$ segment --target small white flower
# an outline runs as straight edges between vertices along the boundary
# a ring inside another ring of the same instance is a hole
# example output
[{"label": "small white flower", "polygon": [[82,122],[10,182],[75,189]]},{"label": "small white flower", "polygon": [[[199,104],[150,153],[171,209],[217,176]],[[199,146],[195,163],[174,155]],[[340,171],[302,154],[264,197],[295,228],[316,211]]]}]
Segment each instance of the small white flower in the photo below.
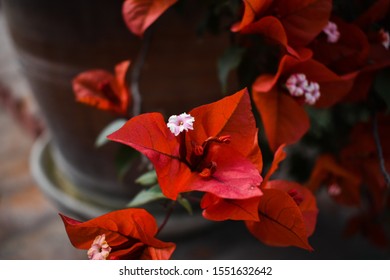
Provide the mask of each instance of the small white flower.
[{"label": "small white flower", "polygon": [[314,82],[310,82],[310,84],[306,87],[305,92],[305,102],[310,105],[314,105],[316,102],[320,97],[320,90],[319,92],[320,87],[318,83]]},{"label": "small white flower", "polygon": [[328,194],[331,196],[336,196],[340,195],[342,191],[340,187],[337,183],[335,183],[331,184],[328,188]]},{"label": "small white flower", "polygon": [[333,22],[329,21],[325,28],[324,27],[323,31],[327,36],[327,41],[330,43],[335,43],[339,40],[340,36],[340,31],[339,33],[337,25]]},{"label": "small white flower", "polygon": [[92,260],[103,260],[107,259],[108,256],[111,250],[111,249],[105,239],[105,234],[104,234],[96,236],[96,237],[87,253],[89,259]]},{"label": "small white flower", "polygon": [[286,82],[286,86],[291,95],[295,97],[301,96],[305,93],[305,89],[308,85],[308,82],[305,74],[297,73],[299,74],[294,74],[289,77]]},{"label": "small white flower", "polygon": [[309,82],[307,79],[306,75],[301,73],[296,73],[292,75],[287,79],[286,83],[286,87],[292,97],[298,97],[303,96],[306,103],[313,106],[320,97],[320,87],[318,83],[314,82]]},{"label": "small white flower", "polygon": [[389,32],[387,32],[383,29],[382,28],[379,32],[381,39],[382,45],[388,50],[390,46],[390,37]]},{"label": "small white flower", "polygon": [[193,130],[193,122],[196,120],[189,114],[183,113],[179,115],[173,115],[169,117],[168,121],[167,126],[174,135],[177,136],[182,132],[184,131]]}]

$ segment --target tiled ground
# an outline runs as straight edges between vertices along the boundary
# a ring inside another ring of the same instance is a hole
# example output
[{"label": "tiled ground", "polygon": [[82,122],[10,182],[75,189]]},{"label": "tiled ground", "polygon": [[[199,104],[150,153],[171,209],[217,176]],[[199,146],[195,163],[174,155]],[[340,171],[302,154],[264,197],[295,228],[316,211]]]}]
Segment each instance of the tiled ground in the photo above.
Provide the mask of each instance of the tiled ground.
[{"label": "tiled ground", "polygon": [[29,156],[31,148],[33,144],[33,139],[5,112],[4,108],[0,108],[0,115],[0,230],[0,259],[74,259],[83,258],[83,252],[76,250],[71,246],[63,228],[62,223],[58,217],[56,208],[44,196],[35,183],[29,171]]}]

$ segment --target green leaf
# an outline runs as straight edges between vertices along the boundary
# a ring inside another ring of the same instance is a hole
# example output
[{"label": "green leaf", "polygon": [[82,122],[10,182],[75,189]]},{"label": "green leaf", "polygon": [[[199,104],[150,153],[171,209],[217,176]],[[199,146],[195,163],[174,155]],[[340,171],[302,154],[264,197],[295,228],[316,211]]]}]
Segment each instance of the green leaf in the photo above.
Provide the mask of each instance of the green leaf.
[{"label": "green leaf", "polygon": [[157,184],[148,189],[140,191],[127,205],[127,207],[138,207],[147,203],[160,199],[166,198],[162,193],[162,192],[159,185]]},{"label": "green leaf", "polygon": [[115,164],[119,179],[122,180],[128,171],[131,169],[136,158],[140,156],[140,153],[129,146],[121,145],[116,155],[115,160]]},{"label": "green leaf", "polygon": [[127,120],[125,119],[116,119],[107,125],[100,133],[97,138],[95,142],[95,146],[98,147],[100,147],[109,142],[110,140],[107,139],[107,136],[114,132],[120,128],[125,124]]},{"label": "green leaf", "polygon": [[135,182],[141,185],[145,186],[149,186],[157,183],[157,175],[154,169],[143,174],[135,180]]},{"label": "green leaf", "polygon": [[331,115],[331,111],[329,110],[324,109],[320,109],[309,106],[308,105],[305,109],[309,116],[311,122],[311,126],[310,131],[312,133],[317,137],[323,137],[324,135],[328,130],[333,128],[332,123]]},{"label": "green leaf", "polygon": [[192,207],[190,203],[187,199],[182,197],[183,196],[179,196],[177,200],[181,206],[185,208],[187,212],[191,215],[193,214]]},{"label": "green leaf", "polygon": [[228,77],[230,72],[238,67],[242,60],[243,55],[246,49],[235,46],[231,46],[233,47],[228,48],[224,53],[218,60],[218,75],[221,86],[224,93],[227,91],[227,87]]},{"label": "green leaf", "polygon": [[390,111],[390,83],[389,79],[390,75],[390,68],[387,68],[377,74],[374,85],[376,91],[386,104],[387,108],[387,113],[389,113]]}]

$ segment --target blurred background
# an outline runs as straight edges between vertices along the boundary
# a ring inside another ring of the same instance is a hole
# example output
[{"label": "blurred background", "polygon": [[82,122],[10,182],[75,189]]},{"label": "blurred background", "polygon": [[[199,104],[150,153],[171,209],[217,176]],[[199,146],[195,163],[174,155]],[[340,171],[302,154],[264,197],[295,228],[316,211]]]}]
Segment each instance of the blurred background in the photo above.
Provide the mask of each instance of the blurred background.
[{"label": "blurred background", "polygon": [[0,251],[0,259],[76,259],[84,257],[82,253],[69,245],[69,241],[58,216],[56,207],[45,197],[38,187],[31,174],[29,161],[32,148],[36,140],[44,130],[28,85],[20,71],[20,67],[6,28],[2,7],[0,7],[0,129],[0,239],[2,245]]},{"label": "blurred background", "polygon": [[[97,67],[112,70],[116,62],[139,55],[140,41],[131,36],[121,20],[120,8],[122,0],[109,1],[110,8],[104,8],[108,1],[94,1],[96,15],[91,14],[87,1],[69,1],[61,7],[55,1],[2,0],[0,4],[0,250],[0,259],[86,259],[86,252],[75,249],[71,245],[57,213],[61,212],[78,219],[87,219],[105,212],[113,206],[120,208],[132,194],[135,175],[127,177],[119,184],[111,182],[114,175],[112,153],[119,148],[114,145],[98,150],[93,145],[97,134],[113,117],[109,114],[75,103],[70,81],[78,72]],[[310,253],[296,248],[277,248],[264,246],[248,233],[242,223],[227,222],[210,224],[201,220],[198,212],[194,218],[172,220],[169,232],[161,239],[178,243],[173,259],[388,259],[390,255],[388,251],[374,247],[358,236],[346,240],[342,238],[341,221],[332,220],[332,216],[320,212],[317,230],[309,240],[315,251]],[[183,26],[181,17],[163,17],[161,21],[160,38],[158,51],[151,50],[149,60],[145,65],[140,88],[149,95],[144,104],[144,111],[164,110],[166,114],[174,112],[176,105],[194,107],[217,99],[214,93],[220,91],[218,79],[215,73],[215,62],[220,52],[220,47],[228,44],[228,38],[205,38],[198,40],[188,33],[188,26]],[[178,45],[168,38],[183,38],[182,44]],[[332,204],[329,209],[336,216],[339,212]],[[191,62],[185,60],[188,55],[199,58]],[[318,202],[326,206],[332,203],[325,199]],[[190,62],[189,72],[180,70]],[[184,102],[183,95],[192,99],[188,104]],[[180,59],[179,50],[187,51]],[[164,78],[160,78],[161,71],[167,71]],[[171,25],[177,26],[179,30],[172,30]],[[167,67],[174,61],[176,67]],[[187,80],[190,75],[196,80]],[[148,77],[155,82],[148,83]],[[342,215],[350,215],[344,211]]]}]

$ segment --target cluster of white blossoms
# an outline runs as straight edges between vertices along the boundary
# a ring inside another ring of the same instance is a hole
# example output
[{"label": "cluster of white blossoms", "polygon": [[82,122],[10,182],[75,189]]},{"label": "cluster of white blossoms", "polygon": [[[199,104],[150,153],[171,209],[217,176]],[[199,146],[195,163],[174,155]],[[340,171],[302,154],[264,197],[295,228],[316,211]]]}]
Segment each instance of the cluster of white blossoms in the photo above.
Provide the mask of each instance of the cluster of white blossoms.
[{"label": "cluster of white blossoms", "polygon": [[196,120],[191,115],[186,113],[183,113],[179,115],[173,115],[169,117],[168,121],[167,126],[174,135],[177,136],[182,132],[184,131],[193,130],[193,122]]},{"label": "cluster of white blossoms", "polygon": [[291,96],[298,97],[299,97],[303,96],[304,98],[306,103],[313,106],[320,97],[320,87],[318,83],[314,82],[309,82],[307,79],[306,75],[301,73],[297,73],[299,74],[293,74],[287,79],[286,83],[286,87],[288,90]]},{"label": "cluster of white blossoms", "polygon": [[335,43],[339,40],[340,36],[340,33],[337,26],[334,22],[329,21],[325,28],[324,27],[323,31],[327,36],[327,41],[330,43]]}]

